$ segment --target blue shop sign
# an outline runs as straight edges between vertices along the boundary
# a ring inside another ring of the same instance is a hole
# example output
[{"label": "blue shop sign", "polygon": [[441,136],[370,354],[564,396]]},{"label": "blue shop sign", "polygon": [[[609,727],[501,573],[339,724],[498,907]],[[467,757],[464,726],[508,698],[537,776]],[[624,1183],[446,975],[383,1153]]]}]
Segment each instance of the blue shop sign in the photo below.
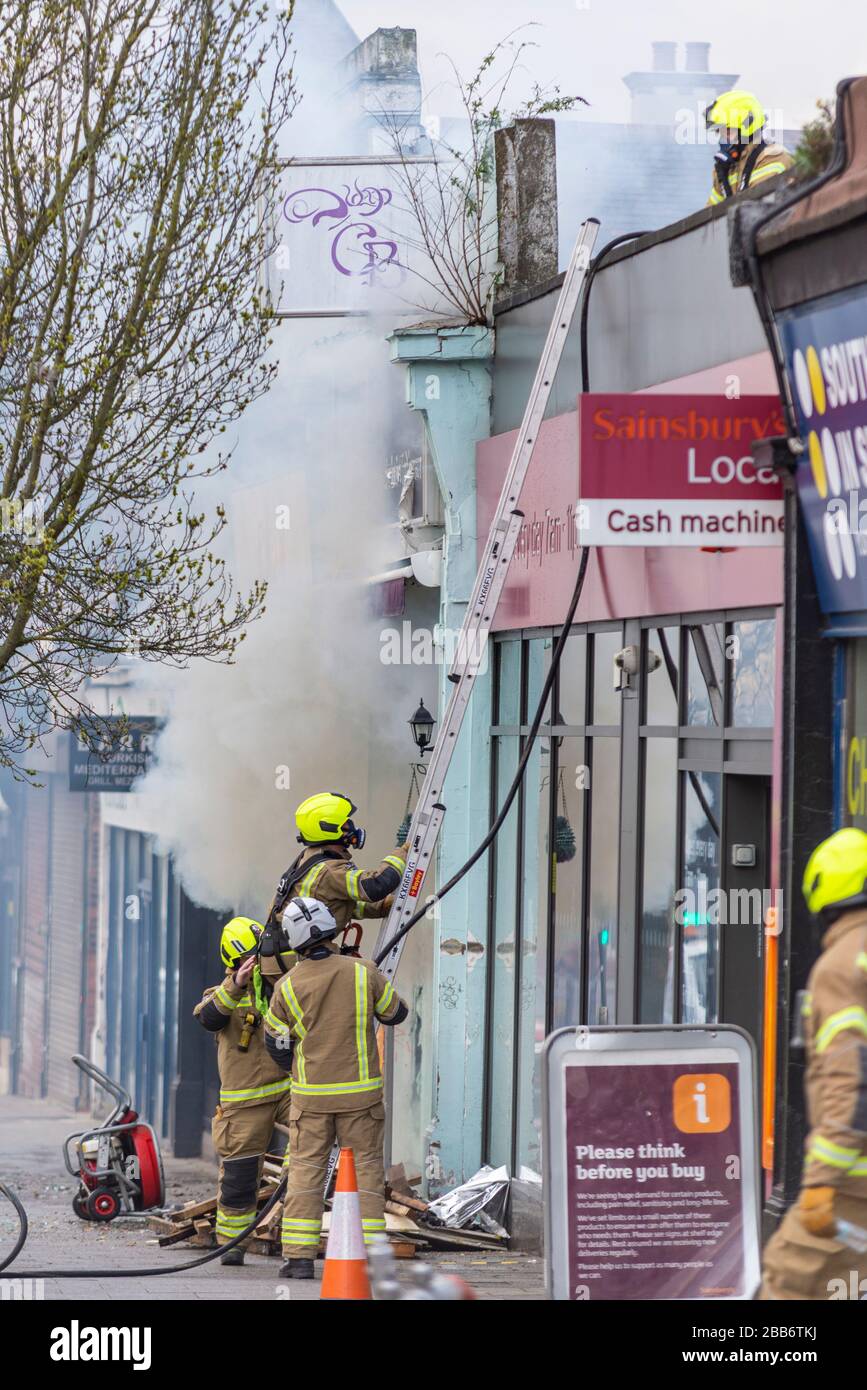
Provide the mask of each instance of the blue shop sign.
[{"label": "blue shop sign", "polygon": [[778,316],[788,378],[805,452],[796,473],[799,500],[807,528],[821,608],[828,614],[862,614],[863,621],[836,624],[837,629],[866,630],[867,618],[867,285],[810,302]]}]

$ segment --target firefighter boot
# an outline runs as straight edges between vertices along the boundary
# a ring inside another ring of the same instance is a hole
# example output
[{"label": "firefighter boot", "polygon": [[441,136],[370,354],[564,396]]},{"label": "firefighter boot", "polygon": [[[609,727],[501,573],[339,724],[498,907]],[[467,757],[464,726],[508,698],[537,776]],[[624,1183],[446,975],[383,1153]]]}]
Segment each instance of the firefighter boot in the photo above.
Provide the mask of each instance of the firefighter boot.
[{"label": "firefighter boot", "polygon": [[244,1264],[245,1252],[243,1248],[239,1246],[230,1250],[219,1259],[222,1266],[241,1266]]},{"label": "firefighter boot", "polygon": [[290,1258],[280,1267],[279,1278],[305,1280],[312,1280],[314,1276],[314,1262],[312,1258]]}]

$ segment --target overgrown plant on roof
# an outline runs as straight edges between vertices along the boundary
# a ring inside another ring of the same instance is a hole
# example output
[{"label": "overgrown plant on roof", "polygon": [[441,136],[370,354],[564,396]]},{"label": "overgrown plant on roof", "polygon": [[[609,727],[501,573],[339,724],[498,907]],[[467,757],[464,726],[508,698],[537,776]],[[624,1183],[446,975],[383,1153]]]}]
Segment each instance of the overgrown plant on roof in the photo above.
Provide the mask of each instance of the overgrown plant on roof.
[{"label": "overgrown plant on roof", "polygon": [[450,61],[466,122],[467,142],[461,146],[431,136],[431,159],[419,164],[407,146],[405,126],[387,113],[382,118],[397,158],[397,182],[410,212],[411,284],[414,307],[426,312],[442,312],[443,306],[462,322],[472,325],[490,325],[494,299],[503,274],[497,263],[497,225],[495,184],[494,133],[519,119],[540,118],[566,112],[587,101],[579,96],[564,96],[557,85],[545,89],[535,82],[528,99],[512,107],[509,94],[532,42],[514,38],[519,29],[494,45],[468,80],[463,77],[454,62]]},{"label": "overgrown plant on roof", "polygon": [[835,104],[826,100],[818,100],[816,104],[818,115],[811,121],[805,123],[801,133],[801,139],[794,155],[796,175],[802,180],[812,179],[824,171],[831,162],[835,143]]}]

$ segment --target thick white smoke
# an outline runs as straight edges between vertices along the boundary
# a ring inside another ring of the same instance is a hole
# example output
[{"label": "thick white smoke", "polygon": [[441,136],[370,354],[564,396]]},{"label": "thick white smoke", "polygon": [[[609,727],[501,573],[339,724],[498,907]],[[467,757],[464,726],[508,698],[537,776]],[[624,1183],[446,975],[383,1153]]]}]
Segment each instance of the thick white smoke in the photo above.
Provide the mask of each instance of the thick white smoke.
[{"label": "thick white smoke", "polygon": [[343,790],[360,803],[359,821],[372,829],[371,850],[375,860],[392,848],[403,805],[406,764],[413,751],[405,721],[421,691],[403,668],[381,664],[380,621],[370,613],[366,578],[383,568],[386,517],[396,504],[384,481],[390,415],[380,379],[387,365],[386,325],[375,320],[344,320],[351,327],[323,329],[321,322],[288,321],[276,333],[281,370],[275,387],[243,419],[230,473],[219,484],[228,509],[232,572],[242,587],[258,576],[270,580],[266,615],[250,628],[233,666],[200,662],[187,670],[150,673],[167,705],[167,724],[159,740],[157,764],[138,789],[145,798],[147,821],[159,825],[158,849],[172,851],[189,896],[210,907],[235,907],[255,915],[296,849],[292,816],[296,803],[317,790]]}]

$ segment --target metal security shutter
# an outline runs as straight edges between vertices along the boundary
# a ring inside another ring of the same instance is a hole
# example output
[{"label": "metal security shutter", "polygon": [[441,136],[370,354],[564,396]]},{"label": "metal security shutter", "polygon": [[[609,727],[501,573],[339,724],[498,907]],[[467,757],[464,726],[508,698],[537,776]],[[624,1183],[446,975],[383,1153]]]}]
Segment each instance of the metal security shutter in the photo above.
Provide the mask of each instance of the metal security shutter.
[{"label": "metal security shutter", "polygon": [[15,1063],[16,1093],[30,1097],[40,1097],[45,1094],[44,1085],[45,1060],[44,1055],[47,974],[46,967],[46,933],[48,917],[47,885],[50,835],[50,785],[38,789],[28,789],[21,800],[24,823],[22,839],[23,872],[22,877],[22,924],[20,965],[18,979],[18,1022]]},{"label": "metal security shutter", "polygon": [[88,795],[68,792],[64,778],[53,777],[53,814],[50,861],[50,957],[49,962],[50,994],[47,1089],[49,1095],[70,1105],[78,1105],[81,1075],[71,1062],[72,1054],[79,1051],[82,1043],[82,955],[86,940],[86,914],[85,891]]}]

